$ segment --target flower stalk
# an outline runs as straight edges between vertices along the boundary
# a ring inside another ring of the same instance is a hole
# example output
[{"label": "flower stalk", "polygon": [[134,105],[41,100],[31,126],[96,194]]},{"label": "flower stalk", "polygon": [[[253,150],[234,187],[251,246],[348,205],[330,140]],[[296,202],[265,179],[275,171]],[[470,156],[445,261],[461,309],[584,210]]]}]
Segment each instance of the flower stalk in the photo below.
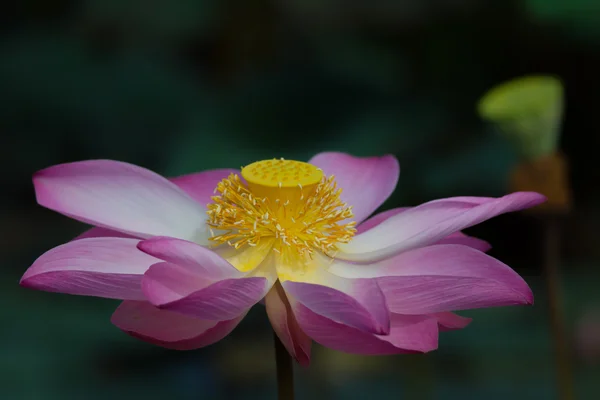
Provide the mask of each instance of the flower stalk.
[{"label": "flower stalk", "polygon": [[274,345],[275,349],[276,371],[278,395],[278,400],[293,400],[294,396],[293,360],[276,333],[274,331]]}]

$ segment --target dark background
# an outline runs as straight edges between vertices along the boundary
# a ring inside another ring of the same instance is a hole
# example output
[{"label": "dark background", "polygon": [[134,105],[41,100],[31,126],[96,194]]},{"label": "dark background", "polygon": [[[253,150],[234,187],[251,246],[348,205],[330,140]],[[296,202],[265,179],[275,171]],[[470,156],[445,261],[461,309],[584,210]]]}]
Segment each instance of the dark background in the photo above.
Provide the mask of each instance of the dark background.
[{"label": "dark background", "polygon": [[[259,399],[275,397],[272,335],[263,309],[259,307],[224,341],[205,349],[185,353],[165,350],[131,339],[108,322],[116,301],[36,292],[19,287],[18,279],[39,254],[86,229],[80,224],[35,205],[31,174],[52,164],[85,159],[108,158],[132,162],[171,176],[217,167],[236,167],[259,159],[277,157],[305,160],[319,151],[336,150],[363,156],[394,153],[403,167],[399,187],[382,209],[456,195],[499,196],[509,191],[508,177],[517,160],[514,150],[476,115],[476,102],[491,86],[524,74],[549,73],[562,78],[567,94],[561,148],[568,158],[575,208],[562,222],[561,283],[565,296],[567,343],[572,355],[577,399],[599,399],[599,359],[593,348],[577,340],[584,313],[600,309],[599,280],[600,169],[598,165],[600,90],[600,3],[594,0],[351,0],[82,0],[12,0],[0,5],[0,165],[1,169],[0,250],[2,265],[0,280],[0,399]],[[543,272],[542,222],[522,213],[502,216],[467,231],[493,243],[491,254],[515,268],[531,285],[537,298],[535,306],[480,310],[462,313],[476,318],[467,330],[442,334],[439,350],[426,356],[356,357],[314,347],[312,368],[296,370],[298,399],[556,399],[556,373]]]}]

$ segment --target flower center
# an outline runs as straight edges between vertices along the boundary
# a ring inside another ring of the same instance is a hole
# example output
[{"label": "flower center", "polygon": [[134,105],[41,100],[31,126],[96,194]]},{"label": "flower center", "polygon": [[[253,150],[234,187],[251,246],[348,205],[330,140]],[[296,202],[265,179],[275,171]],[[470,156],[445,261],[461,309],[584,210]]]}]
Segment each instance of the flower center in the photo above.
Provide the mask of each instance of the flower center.
[{"label": "flower center", "polygon": [[247,184],[236,174],[232,174],[217,185],[212,203],[208,205],[208,224],[211,228],[220,231],[213,233],[212,240],[217,244],[228,244],[236,249],[246,246],[257,246],[263,240],[273,241],[273,249],[288,261],[292,261],[300,257],[312,257],[315,251],[331,254],[337,250],[336,243],[347,243],[356,231],[354,222],[341,223],[353,215],[350,207],[340,199],[341,190],[337,186],[333,176],[326,178],[320,169],[308,163],[281,159],[258,161],[243,168],[241,173]]}]

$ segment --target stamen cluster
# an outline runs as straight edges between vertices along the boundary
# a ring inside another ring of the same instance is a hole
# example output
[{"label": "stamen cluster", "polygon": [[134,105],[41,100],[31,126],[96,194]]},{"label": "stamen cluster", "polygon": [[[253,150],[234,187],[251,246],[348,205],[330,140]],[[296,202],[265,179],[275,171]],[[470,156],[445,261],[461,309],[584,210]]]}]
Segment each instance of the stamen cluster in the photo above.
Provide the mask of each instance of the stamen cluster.
[{"label": "stamen cluster", "polygon": [[[353,216],[351,208],[340,199],[341,189],[337,187],[334,177],[325,178],[308,194],[299,196],[300,202],[283,201],[277,197],[255,197],[238,175],[233,174],[220,182],[214,192],[219,194],[211,198],[214,202],[208,205],[208,225],[219,233],[213,235],[212,240],[218,244],[226,243],[237,249],[247,246],[257,246],[261,240],[275,239],[274,250],[281,252],[294,251],[301,255],[313,256],[314,250],[329,254],[337,250],[336,243],[348,243],[356,231],[354,222],[340,223]],[[303,193],[302,185],[297,189]]]}]

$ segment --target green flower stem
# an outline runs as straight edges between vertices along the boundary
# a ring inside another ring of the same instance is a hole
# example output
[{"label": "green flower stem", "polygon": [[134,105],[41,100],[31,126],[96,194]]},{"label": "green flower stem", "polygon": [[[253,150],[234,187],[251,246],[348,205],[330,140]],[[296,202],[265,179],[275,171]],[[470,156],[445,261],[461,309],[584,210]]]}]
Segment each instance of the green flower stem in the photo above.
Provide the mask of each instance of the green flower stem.
[{"label": "green flower stem", "polygon": [[278,400],[293,400],[294,398],[293,361],[287,350],[275,332],[274,335],[274,341],[277,377],[278,393]]}]

